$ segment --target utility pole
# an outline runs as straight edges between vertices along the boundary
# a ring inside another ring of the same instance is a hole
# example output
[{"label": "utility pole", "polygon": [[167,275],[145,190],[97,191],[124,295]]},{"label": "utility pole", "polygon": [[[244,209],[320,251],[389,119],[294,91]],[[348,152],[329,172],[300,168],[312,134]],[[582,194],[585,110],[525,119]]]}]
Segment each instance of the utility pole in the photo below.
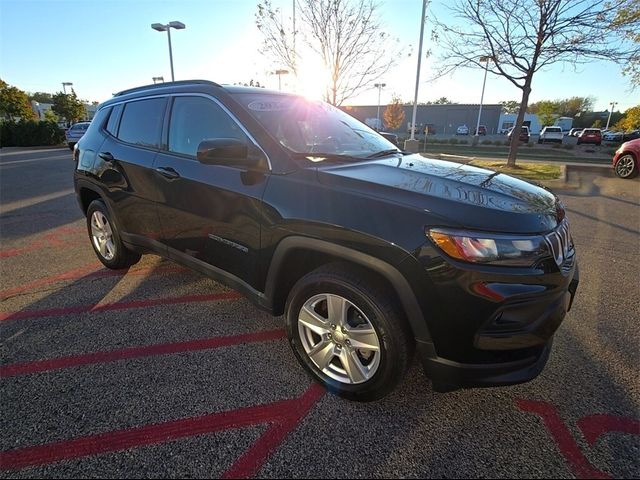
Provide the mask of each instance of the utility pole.
[{"label": "utility pole", "polygon": [[612,106],[609,112],[607,123],[605,129],[608,129],[610,124],[610,122],[613,110],[618,103],[619,102],[612,102],[608,105]]},{"label": "utility pole", "polygon": [[377,117],[376,128],[378,131],[381,129],[380,114],[380,103],[381,89],[387,86],[386,85],[385,83],[377,83],[373,85],[375,86],[374,87],[378,88],[378,94],[377,113]]},{"label": "utility pole", "polygon": [[488,63],[492,58],[488,56],[483,56],[480,58],[480,62],[486,62],[484,78],[479,109],[475,134],[473,142],[474,146],[478,143],[479,139],[479,129],[483,104],[483,99],[485,90],[488,68]]},{"label": "utility pole", "polygon": [[421,23],[419,46],[416,79],[414,101],[411,128],[411,136],[409,140],[405,141],[405,150],[413,152],[417,152],[419,148],[419,143],[415,138],[415,128],[417,112],[417,104],[419,85],[420,74],[422,54],[424,30],[427,5],[429,0],[423,0],[422,8]]}]

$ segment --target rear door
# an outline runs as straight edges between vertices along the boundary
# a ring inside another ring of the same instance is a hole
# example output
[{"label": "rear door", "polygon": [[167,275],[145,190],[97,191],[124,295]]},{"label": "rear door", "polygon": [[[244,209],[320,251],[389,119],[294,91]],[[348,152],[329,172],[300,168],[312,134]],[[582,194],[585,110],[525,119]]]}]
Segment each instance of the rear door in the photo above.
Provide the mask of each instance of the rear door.
[{"label": "rear door", "polygon": [[268,177],[265,173],[249,172],[240,167],[202,164],[196,158],[197,147],[204,139],[232,138],[254,145],[246,132],[224,107],[211,97],[193,94],[173,97],[170,119],[167,123],[166,151],[160,152],[156,160],[156,181],[163,195],[158,207],[162,229],[162,242],[169,247],[169,254],[188,262],[196,260],[217,268],[243,280],[255,288],[257,257],[260,246],[260,231],[263,218],[262,199]]},{"label": "rear door", "polygon": [[138,245],[146,246],[160,235],[160,226],[155,204],[160,198],[153,170],[153,164],[160,146],[164,118],[168,97],[158,97],[149,99],[135,100],[114,107],[106,128],[108,135],[100,150],[98,156],[101,163],[100,181],[109,191],[109,198],[115,211],[120,230],[125,240]]}]

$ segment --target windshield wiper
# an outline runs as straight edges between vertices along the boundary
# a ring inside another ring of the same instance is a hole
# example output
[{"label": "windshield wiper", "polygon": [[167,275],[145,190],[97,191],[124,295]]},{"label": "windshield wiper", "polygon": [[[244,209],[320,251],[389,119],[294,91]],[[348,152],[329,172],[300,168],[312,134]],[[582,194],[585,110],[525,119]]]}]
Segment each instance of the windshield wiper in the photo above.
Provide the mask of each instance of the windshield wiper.
[{"label": "windshield wiper", "polygon": [[368,159],[379,158],[399,153],[403,155],[407,153],[397,149],[387,149],[389,150],[385,150],[374,153],[366,157]]}]

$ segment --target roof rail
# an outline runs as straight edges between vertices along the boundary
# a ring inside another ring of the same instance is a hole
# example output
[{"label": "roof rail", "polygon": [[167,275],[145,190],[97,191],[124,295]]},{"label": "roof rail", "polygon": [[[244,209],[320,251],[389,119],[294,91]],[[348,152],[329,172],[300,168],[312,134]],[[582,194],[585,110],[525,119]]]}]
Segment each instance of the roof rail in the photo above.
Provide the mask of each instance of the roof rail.
[{"label": "roof rail", "polygon": [[163,83],[151,84],[134,88],[123,90],[114,94],[113,96],[116,97],[136,92],[171,86],[183,85],[204,84],[213,86],[220,87],[220,85],[214,82],[206,80],[184,80],[180,81],[176,81]]}]

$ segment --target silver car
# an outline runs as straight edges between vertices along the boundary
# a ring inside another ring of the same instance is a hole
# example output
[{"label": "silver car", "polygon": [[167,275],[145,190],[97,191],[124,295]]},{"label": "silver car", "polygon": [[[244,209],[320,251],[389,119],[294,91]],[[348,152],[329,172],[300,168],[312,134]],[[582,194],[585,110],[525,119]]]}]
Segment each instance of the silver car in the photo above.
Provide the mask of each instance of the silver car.
[{"label": "silver car", "polygon": [[66,130],[65,135],[67,144],[72,151],[75,145],[78,141],[84,135],[88,128],[91,122],[80,122],[73,125],[68,129]]}]

